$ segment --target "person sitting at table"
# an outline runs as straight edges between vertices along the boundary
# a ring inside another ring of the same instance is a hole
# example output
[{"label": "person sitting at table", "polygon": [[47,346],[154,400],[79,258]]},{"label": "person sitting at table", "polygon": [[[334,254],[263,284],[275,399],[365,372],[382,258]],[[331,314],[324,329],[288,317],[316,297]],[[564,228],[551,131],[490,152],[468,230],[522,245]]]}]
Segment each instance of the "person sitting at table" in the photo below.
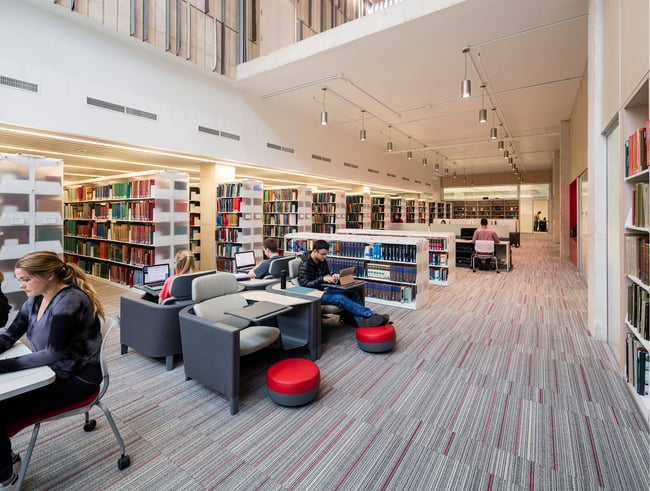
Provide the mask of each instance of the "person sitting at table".
[{"label": "person sitting at table", "polygon": [[395,212],[397,213],[393,213],[391,221],[393,223],[403,223],[403,219],[402,218],[401,213]]},{"label": "person sitting at table", "polygon": [[12,307],[9,303],[7,298],[3,292],[2,293],[1,285],[4,280],[4,274],[0,271],[0,328],[5,326],[8,320],[9,313]]},{"label": "person sitting at table", "polygon": [[9,327],[0,337],[0,354],[10,348],[26,333],[33,353],[6,359],[0,360],[0,373],[12,372],[36,367],[49,366],[57,377],[49,385],[0,401],[0,487],[10,487],[17,481],[18,476],[13,467],[20,461],[19,455],[12,452],[10,439],[7,435],[7,427],[11,422],[76,402],[94,393],[101,382],[100,354],[102,339],[99,320],[105,318],[105,312],[93,287],[89,284],[83,271],[77,265],[65,263],[57,254],[47,251],[38,251],[27,254],[18,260],[15,266],[15,275],[28,298]]},{"label": "person sitting at table", "polygon": [[275,238],[265,238],[263,245],[263,254],[268,258],[255,268],[249,271],[248,275],[251,279],[256,278],[262,278],[269,274],[270,266],[273,261],[281,257],[278,252],[278,245]]},{"label": "person sitting at table", "polygon": [[171,298],[170,289],[173,278],[180,275],[194,273],[196,269],[196,262],[195,257],[192,251],[185,249],[178,251],[175,255],[175,274],[167,278],[164,283],[162,289],[158,295],[158,303],[162,303],[164,299]]},{"label": "person sitting at table", "polygon": [[[496,244],[500,242],[499,238],[496,232],[488,228],[488,221],[485,217],[480,220],[481,227],[475,230],[472,239],[472,243],[475,244],[477,240],[483,240],[492,241]],[[480,264],[478,269],[482,270],[487,269],[483,259],[479,259]]]},{"label": "person sitting at table", "polygon": [[[314,242],[312,250],[306,253],[300,266],[298,274],[298,281],[300,286],[322,290],[328,284],[336,284],[340,275],[331,273],[326,260],[329,248],[328,241],[320,239]],[[321,304],[326,305],[334,305],[343,309],[354,317],[354,319],[359,327],[372,327],[384,325],[389,322],[389,316],[385,314],[376,314],[370,309],[362,305],[359,293],[354,289],[345,290],[329,288],[325,290],[321,298]]]}]

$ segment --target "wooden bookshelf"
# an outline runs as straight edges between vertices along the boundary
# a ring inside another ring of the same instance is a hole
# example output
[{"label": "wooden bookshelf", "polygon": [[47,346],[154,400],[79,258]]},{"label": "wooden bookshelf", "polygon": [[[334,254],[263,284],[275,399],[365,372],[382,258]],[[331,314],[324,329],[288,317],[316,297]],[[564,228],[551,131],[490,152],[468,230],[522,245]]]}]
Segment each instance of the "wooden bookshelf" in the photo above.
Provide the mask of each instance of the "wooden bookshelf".
[{"label": "wooden bookshelf", "polygon": [[189,179],[187,174],[162,171],[155,171],[114,176],[108,179],[97,179],[64,188],[64,248],[66,261],[76,263],[88,273],[95,276],[131,286],[142,282],[142,265],[169,263],[172,268],[176,251],[189,248]]},{"label": "wooden bookshelf", "polygon": [[200,188],[191,186],[190,188],[189,205],[189,235],[190,249],[193,253],[195,257],[197,270],[200,270],[200,245],[201,247],[200,234],[201,229],[200,220],[201,215],[200,210]]},{"label": "wooden bookshelf", "polygon": [[371,199],[369,193],[364,193],[362,194],[356,194],[346,195],[346,221],[345,228],[367,229],[371,228]]},{"label": "wooden bookshelf", "polygon": [[26,253],[37,250],[48,250],[61,255],[63,251],[63,161],[35,156],[8,154],[0,154],[0,261],[0,269],[6,278],[1,287],[10,303],[16,307],[20,306],[25,298],[14,273],[15,262]]},{"label": "wooden bookshelf", "polygon": [[394,214],[398,212],[401,216],[404,223],[406,223],[405,210],[405,199],[398,197],[390,197],[390,214],[387,218],[387,222],[390,223]]},{"label": "wooden bookshelf", "polygon": [[646,424],[650,424],[650,396],[649,392],[650,364],[650,328],[648,327],[650,294],[650,275],[649,270],[650,244],[650,207],[648,201],[648,189],[650,185],[649,157],[647,133],[650,129],[649,93],[649,85],[646,74],[645,80],[622,109],[622,128],[624,132],[623,165],[623,208],[624,214],[623,245],[624,257],[623,274],[625,317],[622,323],[621,333],[624,339],[620,344],[619,362],[630,391],[645,418]]},{"label": "wooden bookshelf", "polygon": [[263,186],[260,180],[237,180],[217,185],[216,194],[216,226],[215,230],[217,270],[222,271],[235,272],[234,254],[241,251],[250,250],[260,251],[262,247],[263,217]]},{"label": "wooden bookshelf", "polygon": [[345,267],[355,266],[355,277],[366,280],[366,301],[414,310],[423,307],[428,300],[429,291],[428,270],[428,240],[421,238],[397,237],[366,235],[355,229],[358,235],[340,234],[290,234],[285,237],[285,249],[287,253],[300,254],[312,249],[314,241],[320,239],[326,240],[331,245],[327,260],[331,270],[335,272]]},{"label": "wooden bookshelf", "polygon": [[284,236],[289,233],[301,233],[310,232],[312,224],[311,212],[313,198],[311,189],[304,186],[285,188],[264,189],[263,194],[263,238],[276,238],[280,254],[283,255]]},{"label": "wooden bookshelf", "polygon": [[317,233],[335,233],[336,229],[345,227],[345,193],[341,192],[319,192],[313,193],[312,212],[312,232]]},{"label": "wooden bookshelf", "polygon": [[390,222],[390,196],[372,196],[371,201],[371,229],[383,230],[385,226],[385,223]]},{"label": "wooden bookshelf", "polygon": [[[503,218],[515,219],[519,219],[519,204],[518,200],[493,199],[491,200],[476,200],[454,201],[449,204],[453,206],[453,212],[449,215],[456,219],[478,219],[482,218],[493,219],[505,219]],[[444,218],[440,216],[437,218]]]}]

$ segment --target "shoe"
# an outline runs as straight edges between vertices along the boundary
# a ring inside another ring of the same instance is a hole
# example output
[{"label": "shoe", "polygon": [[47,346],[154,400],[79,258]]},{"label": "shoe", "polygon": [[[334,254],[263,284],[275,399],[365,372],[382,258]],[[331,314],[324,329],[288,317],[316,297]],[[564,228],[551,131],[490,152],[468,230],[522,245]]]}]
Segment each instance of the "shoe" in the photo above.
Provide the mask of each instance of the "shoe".
[{"label": "shoe", "polygon": [[10,490],[15,489],[15,485],[18,480],[18,474],[14,471],[12,475],[6,482],[0,483],[0,489],[6,490]]},{"label": "shoe", "polygon": [[20,455],[12,452],[12,463],[13,471],[15,474],[19,474],[21,467],[22,463]]},{"label": "shoe", "polygon": [[362,328],[371,327],[375,327],[383,325],[384,315],[376,314],[368,318],[361,319],[358,323],[358,327]]},{"label": "shoe", "polygon": [[388,325],[390,322],[390,318],[388,314],[381,314],[383,318],[382,321],[383,322],[379,325]]}]

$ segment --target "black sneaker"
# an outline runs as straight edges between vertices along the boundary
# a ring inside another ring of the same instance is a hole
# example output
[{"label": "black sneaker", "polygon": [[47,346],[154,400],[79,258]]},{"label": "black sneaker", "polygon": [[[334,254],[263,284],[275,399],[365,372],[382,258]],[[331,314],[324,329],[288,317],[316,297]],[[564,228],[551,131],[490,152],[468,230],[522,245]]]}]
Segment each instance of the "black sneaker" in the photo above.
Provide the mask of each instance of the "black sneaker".
[{"label": "black sneaker", "polygon": [[383,323],[384,315],[375,314],[368,318],[361,319],[358,323],[358,327],[362,328],[371,327],[376,327],[384,324]]}]

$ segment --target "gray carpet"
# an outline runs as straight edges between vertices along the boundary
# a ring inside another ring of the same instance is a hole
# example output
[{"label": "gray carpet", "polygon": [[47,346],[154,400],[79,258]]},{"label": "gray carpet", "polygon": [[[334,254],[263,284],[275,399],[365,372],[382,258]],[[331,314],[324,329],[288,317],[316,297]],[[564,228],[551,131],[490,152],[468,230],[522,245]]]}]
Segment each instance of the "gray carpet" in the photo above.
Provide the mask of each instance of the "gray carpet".
[{"label": "gray carpet", "polygon": [[[307,357],[305,349],[292,353],[264,352],[243,359],[241,410],[231,417],[227,399],[193,381],[185,381],[181,359],[172,372],[166,372],[164,360],[153,360],[130,350],[127,355],[119,356],[119,331],[112,331],[108,352],[112,383],[105,399],[125,439],[133,465],[125,471],[117,470],[118,449],[104,417],[98,417],[98,429],[87,435],[75,419],[44,424],[26,481],[26,489],[183,489],[266,490],[287,489],[340,490],[421,489],[595,489],[638,490],[650,488],[650,443],[648,431],[625,387],[606,344],[593,339],[587,330],[587,293],[585,281],[570,262],[558,260],[559,247],[543,234],[522,235],[522,247],[513,251],[515,269],[507,273],[458,269],[456,282],[448,288],[434,288],[428,307],[418,311],[377,306],[378,312],[391,314],[399,339],[393,353],[368,355],[357,348],[353,329],[329,320],[324,327],[321,390],[317,401],[298,409],[275,406],[265,394],[264,373],[269,364],[285,356]],[[111,315],[118,315],[119,295],[135,293],[97,281],[97,287]],[[14,450],[25,452],[29,431],[24,431],[14,439]]]}]

